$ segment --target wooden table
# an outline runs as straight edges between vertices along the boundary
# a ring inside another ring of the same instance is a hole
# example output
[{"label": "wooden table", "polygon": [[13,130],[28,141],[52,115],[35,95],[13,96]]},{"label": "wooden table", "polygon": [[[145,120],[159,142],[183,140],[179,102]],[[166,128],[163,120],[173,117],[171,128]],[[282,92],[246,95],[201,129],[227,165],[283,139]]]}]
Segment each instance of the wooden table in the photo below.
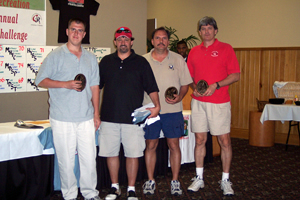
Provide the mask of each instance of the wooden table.
[{"label": "wooden table", "polygon": [[269,147],[274,146],[275,138],[275,122],[273,121],[266,121],[263,125],[260,121],[260,117],[261,119],[262,112],[254,111],[250,111],[249,120],[249,144],[252,146],[265,147]]},{"label": "wooden table", "polygon": [[[269,120],[276,121],[282,121],[280,122],[284,123],[284,121],[289,121],[289,130],[286,143],[286,150],[288,146],[288,141],[290,133],[291,127],[296,125],[298,128],[299,140],[300,138],[299,122],[300,120],[300,106],[292,105],[294,104],[279,104],[281,105],[273,104],[266,104],[262,113],[260,120],[260,121],[263,125],[265,121]],[[294,124],[291,122],[295,121],[296,123]]]}]

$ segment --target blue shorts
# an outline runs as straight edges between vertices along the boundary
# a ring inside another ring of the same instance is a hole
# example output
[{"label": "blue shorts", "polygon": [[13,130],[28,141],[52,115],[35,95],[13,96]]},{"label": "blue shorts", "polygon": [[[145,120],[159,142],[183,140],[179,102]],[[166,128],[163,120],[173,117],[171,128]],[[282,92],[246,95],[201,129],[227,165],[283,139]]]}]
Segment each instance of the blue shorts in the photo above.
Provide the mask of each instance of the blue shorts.
[{"label": "blue shorts", "polygon": [[160,133],[162,129],[165,138],[179,138],[184,135],[184,121],[182,112],[176,112],[178,113],[174,113],[160,114],[160,120],[148,126],[147,124],[144,128],[145,134],[145,139],[156,139],[160,137]]}]

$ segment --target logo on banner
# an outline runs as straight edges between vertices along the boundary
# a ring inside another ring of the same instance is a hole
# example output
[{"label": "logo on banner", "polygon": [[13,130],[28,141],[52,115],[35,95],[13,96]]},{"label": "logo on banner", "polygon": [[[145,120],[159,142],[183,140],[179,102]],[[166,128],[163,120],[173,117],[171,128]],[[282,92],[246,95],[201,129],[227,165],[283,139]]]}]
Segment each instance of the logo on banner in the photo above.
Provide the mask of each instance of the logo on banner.
[{"label": "logo on banner", "polygon": [[68,0],[68,5],[71,6],[80,7],[84,7],[84,0]]},{"label": "logo on banner", "polygon": [[84,4],[84,0],[69,0],[69,2],[80,3],[80,4]]},{"label": "logo on banner", "polygon": [[41,24],[41,15],[37,13],[35,13],[34,15],[33,13],[32,20],[32,21],[36,23]]}]

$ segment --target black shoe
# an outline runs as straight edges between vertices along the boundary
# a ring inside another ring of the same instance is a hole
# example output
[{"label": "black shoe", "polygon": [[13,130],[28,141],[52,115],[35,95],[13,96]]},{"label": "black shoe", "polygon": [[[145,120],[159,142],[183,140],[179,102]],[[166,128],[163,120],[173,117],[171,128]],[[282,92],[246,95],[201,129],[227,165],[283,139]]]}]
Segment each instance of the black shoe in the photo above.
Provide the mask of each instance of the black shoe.
[{"label": "black shoe", "polygon": [[119,188],[119,190],[114,187],[112,187],[109,192],[107,196],[106,195],[105,200],[114,200],[118,198],[121,194],[121,190]]},{"label": "black shoe", "polygon": [[138,200],[137,196],[136,195],[135,191],[134,191],[131,190],[127,192],[127,200]]}]

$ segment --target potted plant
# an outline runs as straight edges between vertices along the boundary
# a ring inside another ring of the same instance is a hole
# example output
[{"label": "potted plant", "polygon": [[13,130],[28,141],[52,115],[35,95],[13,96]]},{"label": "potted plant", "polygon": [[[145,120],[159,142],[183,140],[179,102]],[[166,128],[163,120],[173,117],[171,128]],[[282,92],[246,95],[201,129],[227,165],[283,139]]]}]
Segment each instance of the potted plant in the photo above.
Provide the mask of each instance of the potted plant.
[{"label": "potted plant", "polygon": [[[164,26],[166,27],[164,28],[170,32],[170,37],[169,42],[170,40],[169,49],[172,51],[177,52],[177,44],[180,40],[178,36],[175,34],[177,31],[177,30],[171,27]],[[191,35],[186,38],[182,38],[181,40],[183,40],[187,43],[188,47],[188,49],[190,49],[196,45],[197,45],[197,42],[195,41],[200,41],[196,36],[192,35]]]}]

